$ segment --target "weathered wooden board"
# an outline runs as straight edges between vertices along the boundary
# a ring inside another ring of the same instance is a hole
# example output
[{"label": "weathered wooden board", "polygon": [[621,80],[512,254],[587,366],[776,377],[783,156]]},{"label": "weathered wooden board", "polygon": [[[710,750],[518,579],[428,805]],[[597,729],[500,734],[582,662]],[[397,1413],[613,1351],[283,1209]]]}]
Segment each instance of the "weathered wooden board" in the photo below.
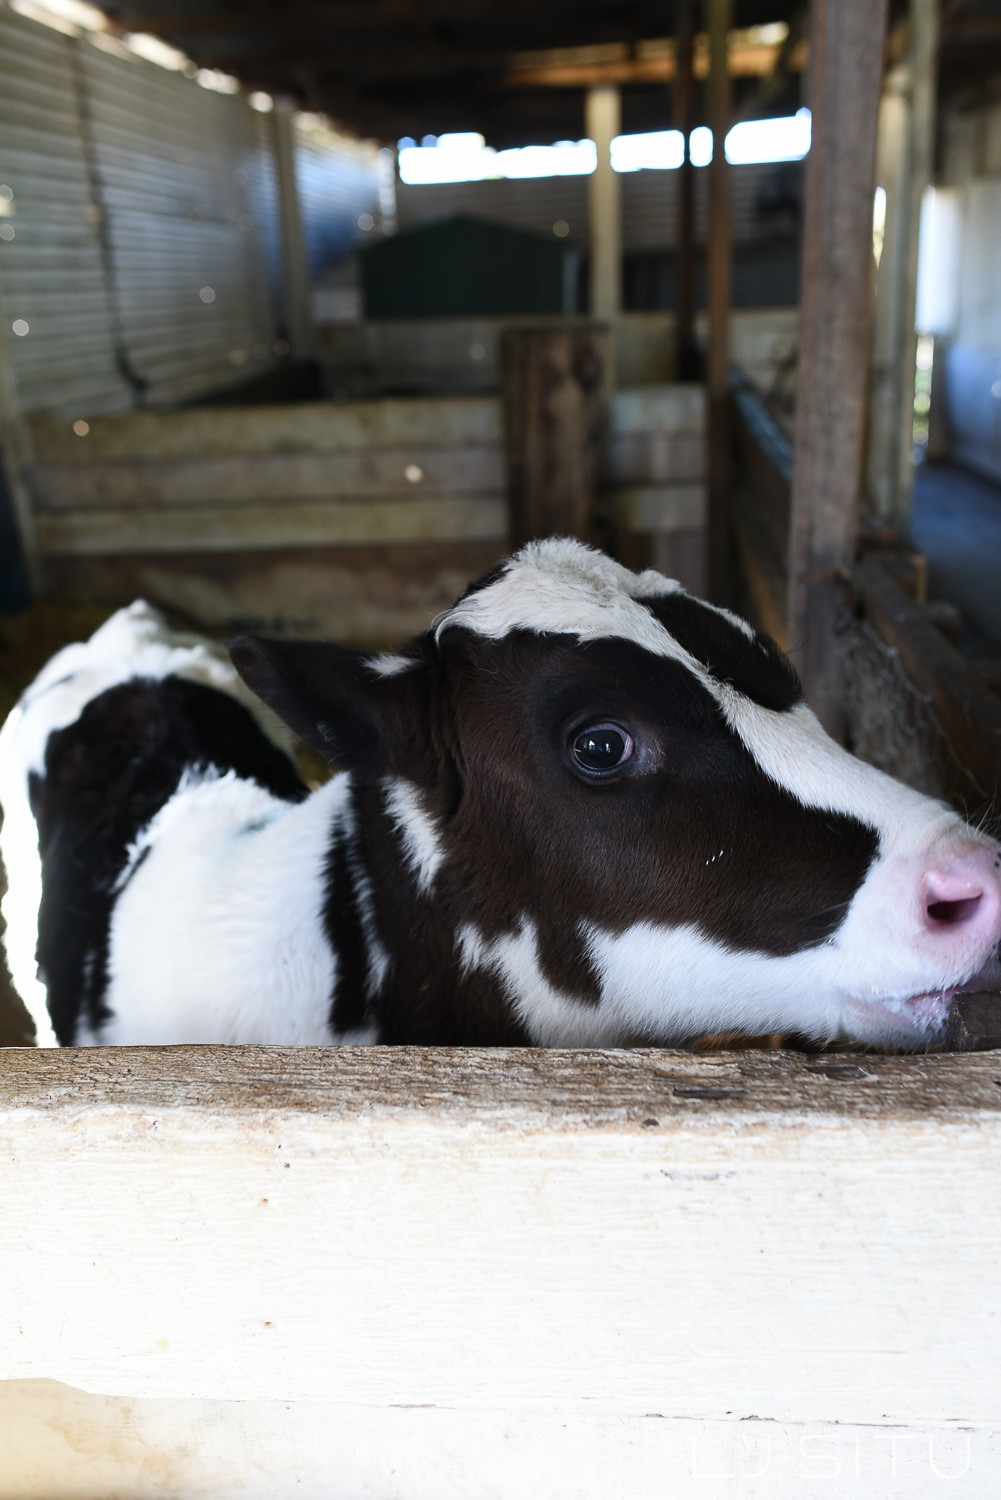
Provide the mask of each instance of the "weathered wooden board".
[{"label": "weathered wooden board", "polygon": [[613,437],[631,433],[671,433],[688,434],[705,433],[706,403],[704,387],[693,383],[651,384],[617,391],[612,403],[611,426]]},{"label": "weathered wooden board", "polygon": [[653,481],[690,482],[704,478],[706,465],[705,433],[700,428],[690,433],[662,431],[655,428],[650,431],[633,431],[613,436],[608,445],[606,464],[610,483],[621,483]]},{"label": "weathered wooden board", "polygon": [[490,446],[503,441],[500,402],[495,396],[389,398],[343,403],[324,401],[248,407],[204,407],[175,412],[147,412],[92,418],[86,436],[78,436],[69,420],[34,419],[27,425],[36,462],[47,464],[133,459],[137,460],[223,457],[268,453],[360,451],[378,448]]},{"label": "weathered wooden board", "polygon": [[545,1052],[526,1050],[167,1048],[8,1052],[0,1057],[0,1220],[0,1379],[43,1378],[121,1397],[342,1403],[448,1411],[447,1432],[468,1459],[465,1414],[510,1409],[582,1423],[671,1419],[688,1423],[868,1424],[905,1433],[1001,1426],[998,1260],[1001,1249],[1001,1082],[991,1054],[894,1058],[771,1053]]},{"label": "weathered wooden board", "polygon": [[[609,417],[613,351],[610,328],[600,324],[509,329],[502,338],[503,354],[508,507],[512,540],[515,546],[549,535],[570,535],[586,541],[592,540]],[[602,299],[612,295],[604,275]]]},{"label": "weathered wooden board", "polygon": [[159,508],[155,510],[89,509],[56,514],[40,513],[36,521],[41,554],[109,555],[146,551],[162,553],[238,549],[258,549],[461,540],[489,541],[507,536],[507,514],[503,499],[479,495],[417,496],[403,498],[361,497],[324,501],[287,500],[283,503]]},{"label": "weathered wooden board", "polygon": [[666,532],[697,529],[705,526],[707,491],[704,483],[697,482],[685,484],[635,484],[618,486],[614,492],[614,504],[619,526],[631,531]]},{"label": "weathered wooden board", "polygon": [[803,680],[807,698],[828,731],[840,740],[845,734],[845,678],[844,635],[837,629],[846,604],[841,572],[854,562],[858,541],[858,506],[863,452],[873,258],[871,247],[876,127],[882,81],[887,0],[811,0],[809,36],[812,137],[807,164],[802,236],[800,338],[789,551],[788,631],[790,655]]},{"label": "weathered wooden board", "polygon": [[247,1500],[469,1500],[663,1500],[674,1496],[716,1500],[807,1500],[828,1495],[864,1500],[940,1500],[947,1496],[978,1500],[994,1495],[1001,1466],[1001,1433],[939,1423],[912,1430],[889,1423],[781,1423],[736,1416],[720,1420],[677,1419],[659,1408],[633,1415],[605,1411],[597,1401],[585,1412],[541,1411],[522,1404],[496,1408],[378,1407],[356,1403],[137,1399],[94,1395],[49,1381],[0,1382],[0,1500],[218,1500],[232,1495]]},{"label": "weathered wooden board", "polygon": [[52,589],[64,597],[93,599],[115,608],[142,596],[197,621],[204,628],[228,635],[244,629],[322,636],[364,647],[377,648],[399,644],[428,627],[434,616],[451,605],[469,583],[495,565],[508,549],[506,537],[492,542],[450,541],[371,546],[291,548],[172,553],[130,553],[111,556],[53,555],[46,560]]},{"label": "weathered wooden board", "polygon": [[203,459],[118,460],[33,466],[30,475],[35,504],[40,511],[66,511],[78,508],[117,507],[138,508],[202,504],[243,504],[256,501],[415,493],[464,494],[503,493],[505,478],[501,448],[482,446],[446,449],[419,447],[319,454],[311,453],[266,454]]},{"label": "weathered wooden board", "polygon": [[894,652],[914,689],[929,699],[941,731],[944,795],[972,816],[996,807],[998,789],[1001,784],[1001,702],[936,628],[927,608],[913,602],[880,562],[871,560],[860,563],[855,575],[865,618],[883,642]]}]

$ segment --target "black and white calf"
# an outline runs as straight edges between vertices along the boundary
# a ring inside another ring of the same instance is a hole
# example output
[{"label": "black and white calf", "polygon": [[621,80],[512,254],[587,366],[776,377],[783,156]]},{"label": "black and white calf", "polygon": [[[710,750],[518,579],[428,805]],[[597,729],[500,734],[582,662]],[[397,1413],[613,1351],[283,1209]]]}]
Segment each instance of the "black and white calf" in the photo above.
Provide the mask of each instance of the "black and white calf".
[{"label": "black and white calf", "polygon": [[[735,617],[698,601],[655,572],[636,575],[574,541],[533,543],[473,587],[436,625],[398,654],[367,654],[317,642],[238,640],[231,651],[243,683],[217,649],[172,633],[140,602],[52,661],[14,710],[0,737],[9,966],[46,1039],[68,1043],[406,1043],[601,1045],[674,1041],[705,1030],[786,1031],[920,1045],[940,1031],[952,995],[988,965],[1001,937],[1001,851],[948,810],[855,760],[825,737],[778,648]],[[344,769],[311,795],[297,775],[285,732],[259,700]]]}]

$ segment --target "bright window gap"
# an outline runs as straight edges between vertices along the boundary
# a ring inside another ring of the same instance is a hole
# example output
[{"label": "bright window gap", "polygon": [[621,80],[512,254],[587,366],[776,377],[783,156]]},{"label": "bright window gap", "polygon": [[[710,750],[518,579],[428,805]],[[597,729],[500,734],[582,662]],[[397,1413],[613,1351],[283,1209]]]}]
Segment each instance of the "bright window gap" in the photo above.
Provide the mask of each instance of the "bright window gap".
[{"label": "bright window gap", "polygon": [[[398,142],[400,180],[411,185],[591,174],[596,168],[596,147],[590,139],[499,150],[489,147],[480,133],[466,132],[424,137],[420,143],[406,136]],[[804,159],[810,149],[811,121],[809,109],[800,109],[795,115],[737,123],[726,136],[726,159],[733,164],[757,164]],[[611,145],[612,167],[619,172],[676,169],[683,161],[683,136],[676,129],[616,136]],[[694,166],[706,166],[712,158],[712,134],[708,127],[698,127],[691,133],[689,147]]]}]

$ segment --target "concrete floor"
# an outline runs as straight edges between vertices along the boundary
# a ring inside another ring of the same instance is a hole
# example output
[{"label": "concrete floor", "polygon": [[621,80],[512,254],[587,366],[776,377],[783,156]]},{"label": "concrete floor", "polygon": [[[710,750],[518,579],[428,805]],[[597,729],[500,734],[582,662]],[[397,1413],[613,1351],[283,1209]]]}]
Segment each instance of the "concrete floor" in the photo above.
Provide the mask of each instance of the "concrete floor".
[{"label": "concrete floor", "polygon": [[918,469],[915,481],[911,533],[914,545],[929,557],[929,598],[949,601],[961,610],[964,620],[963,653],[970,657],[1001,657],[1001,487],[969,472],[946,464],[925,464]]}]

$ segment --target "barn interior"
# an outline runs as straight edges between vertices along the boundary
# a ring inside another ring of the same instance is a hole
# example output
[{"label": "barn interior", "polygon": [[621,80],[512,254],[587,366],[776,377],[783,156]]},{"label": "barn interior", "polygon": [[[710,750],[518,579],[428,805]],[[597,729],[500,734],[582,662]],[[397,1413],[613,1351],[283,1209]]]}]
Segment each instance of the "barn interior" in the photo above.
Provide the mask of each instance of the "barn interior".
[{"label": "barn interior", "polygon": [[[1001,296],[993,251],[1001,212],[1001,19],[985,0],[893,0],[811,44],[826,11],[771,0],[514,4],[483,0],[273,6],[14,0],[0,7],[0,395],[3,689],[6,707],[52,649],[139,594],[212,634],[251,628],[391,646],[415,633],[517,542],[571,531],[746,613],[788,648],[827,727],[877,763],[972,809],[991,801],[1001,657]],[[957,654],[955,666],[903,670],[917,627]],[[982,762],[965,782],[950,747],[972,714],[961,763]],[[961,675],[958,705],[935,685]]]},{"label": "barn interior", "polygon": [[[787,648],[827,729],[864,758],[993,827],[1001,752],[1001,0],[105,0],[0,0],[0,721],[50,654],[141,594],[183,624],[222,638],[245,629],[391,647],[410,637],[521,540],[568,531],[744,613]],[[0,971],[0,1500],[187,1496],[652,1497],[672,1492],[766,1500],[827,1492],[842,1463],[851,1494],[937,1496],[956,1479],[990,1494],[1000,1460],[997,1307],[998,997],[957,998],[939,1056],[821,1056],[798,1037],[692,1037],[688,1052],[448,1054],[416,1048],[390,1066],[351,1049],[186,1048],[42,1050]]]},{"label": "barn interior", "polygon": [[12,0],[0,7],[0,522],[0,679],[6,708],[52,649],[141,594],[180,620],[221,636],[248,628],[391,646],[415,633],[517,542],[571,531],[746,613],[788,648],[826,725],[869,759],[973,810],[989,804],[996,782],[1001,664],[1001,294],[993,251],[1001,215],[1001,15],[985,0],[898,0],[830,21],[824,7],[754,0],[502,4],[497,0],[268,5]]}]

